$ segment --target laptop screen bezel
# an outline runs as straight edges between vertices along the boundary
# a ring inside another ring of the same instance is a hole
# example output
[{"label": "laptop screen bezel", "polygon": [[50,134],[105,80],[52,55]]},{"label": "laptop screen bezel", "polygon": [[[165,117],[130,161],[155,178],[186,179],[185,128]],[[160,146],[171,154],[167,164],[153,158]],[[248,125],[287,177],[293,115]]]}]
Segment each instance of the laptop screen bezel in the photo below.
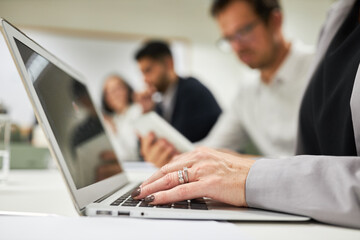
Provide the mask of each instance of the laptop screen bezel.
[{"label": "laptop screen bezel", "polygon": [[[87,205],[112,192],[120,188],[128,183],[128,179],[125,172],[120,173],[103,180],[90,185],[83,188],[77,189],[55,137],[35,89],[23,61],[14,38],[21,42],[59,68],[75,79],[87,86],[87,85],[82,76],[42,47],[4,19],[0,19],[1,21],[2,31],[9,48],[14,61],[22,80],[24,86],[28,95],[38,121],[43,130],[48,141],[50,150],[53,158],[55,158],[66,182],[69,189],[75,205],[79,213],[82,213],[84,209]],[[110,143],[112,143],[106,128],[104,126],[104,120],[98,109],[94,103],[97,114],[108,138]],[[120,167],[123,168],[119,160]]]}]

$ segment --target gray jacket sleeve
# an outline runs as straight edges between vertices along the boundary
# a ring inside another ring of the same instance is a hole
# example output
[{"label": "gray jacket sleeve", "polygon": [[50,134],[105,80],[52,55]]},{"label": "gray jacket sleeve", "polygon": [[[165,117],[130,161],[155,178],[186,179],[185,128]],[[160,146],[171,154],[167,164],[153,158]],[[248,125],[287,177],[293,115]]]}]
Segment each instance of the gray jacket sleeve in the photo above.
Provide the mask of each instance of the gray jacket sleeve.
[{"label": "gray jacket sleeve", "polygon": [[341,157],[319,156],[297,156],[286,159],[261,159],[255,162],[250,171],[246,183],[246,200],[249,206],[252,207],[290,213],[307,216],[321,222],[349,227],[360,228],[360,157]]}]

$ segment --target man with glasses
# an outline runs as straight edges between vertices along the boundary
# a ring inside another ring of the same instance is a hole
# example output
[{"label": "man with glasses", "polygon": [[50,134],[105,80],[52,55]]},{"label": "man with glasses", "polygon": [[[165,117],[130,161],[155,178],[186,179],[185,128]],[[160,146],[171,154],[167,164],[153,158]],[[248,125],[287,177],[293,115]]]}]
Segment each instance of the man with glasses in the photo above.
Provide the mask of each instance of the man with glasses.
[{"label": "man with glasses", "polygon": [[278,0],[215,0],[212,5],[211,12],[220,27],[223,36],[218,42],[218,46],[224,50],[233,50],[241,61],[252,69],[257,69],[259,74],[253,79],[243,79],[241,86],[230,109],[224,113],[202,144],[210,147],[228,149],[241,152],[251,139],[262,155],[272,156],[276,157],[294,155],[299,109],[302,97],[308,82],[307,74],[313,55],[311,49],[298,42],[290,42],[286,40],[282,32],[283,15]]}]

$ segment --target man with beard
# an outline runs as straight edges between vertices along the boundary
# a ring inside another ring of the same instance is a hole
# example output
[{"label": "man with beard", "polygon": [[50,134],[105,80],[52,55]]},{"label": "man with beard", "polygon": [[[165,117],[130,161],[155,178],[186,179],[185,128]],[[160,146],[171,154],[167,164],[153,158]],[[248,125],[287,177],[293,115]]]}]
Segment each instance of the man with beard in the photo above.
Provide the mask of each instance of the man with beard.
[{"label": "man with beard", "polygon": [[276,157],[290,156],[295,154],[297,128],[298,124],[298,114],[303,94],[308,83],[307,74],[312,61],[313,52],[309,47],[305,46],[298,41],[287,41],[282,31],[283,15],[278,0],[215,0],[212,5],[211,13],[216,20],[222,33],[222,37],[218,42],[222,47],[226,46],[233,51],[242,62],[251,68],[257,70],[256,77],[243,80],[240,88],[229,110],[223,114],[209,136],[202,144],[206,146],[222,149],[229,149],[234,151],[241,152],[251,138],[261,155]]},{"label": "man with beard", "polygon": [[[137,52],[135,57],[148,88],[144,92],[136,94],[135,100],[142,105],[144,112],[154,110],[167,121],[176,129],[192,142],[196,142],[202,140],[209,132],[219,117],[221,110],[217,102],[210,91],[196,79],[192,77],[181,77],[175,72],[174,65],[174,60],[168,45],[162,41],[149,41]],[[166,160],[172,158],[177,152],[175,148],[164,139],[157,140],[153,133],[141,140],[141,152],[145,160],[149,161],[160,167],[168,162]],[[157,103],[153,101],[153,94],[158,91],[161,95],[161,101]]]}]

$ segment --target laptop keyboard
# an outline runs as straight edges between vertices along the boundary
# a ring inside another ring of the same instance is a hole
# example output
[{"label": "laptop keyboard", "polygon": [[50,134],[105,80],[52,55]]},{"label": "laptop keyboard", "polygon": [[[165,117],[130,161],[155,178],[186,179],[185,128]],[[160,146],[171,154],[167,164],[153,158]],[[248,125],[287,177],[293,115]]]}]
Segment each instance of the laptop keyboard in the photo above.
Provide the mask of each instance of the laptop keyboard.
[{"label": "laptop keyboard", "polygon": [[114,206],[135,207],[156,208],[165,208],[170,209],[168,208],[179,209],[183,209],[204,210],[208,210],[207,206],[204,199],[203,198],[199,198],[190,200],[186,200],[169,204],[161,205],[150,205],[146,202],[142,200],[136,200],[131,197],[131,192],[139,186],[136,186],[136,187],[132,189],[123,195],[121,196],[112,203],[109,205]]}]

